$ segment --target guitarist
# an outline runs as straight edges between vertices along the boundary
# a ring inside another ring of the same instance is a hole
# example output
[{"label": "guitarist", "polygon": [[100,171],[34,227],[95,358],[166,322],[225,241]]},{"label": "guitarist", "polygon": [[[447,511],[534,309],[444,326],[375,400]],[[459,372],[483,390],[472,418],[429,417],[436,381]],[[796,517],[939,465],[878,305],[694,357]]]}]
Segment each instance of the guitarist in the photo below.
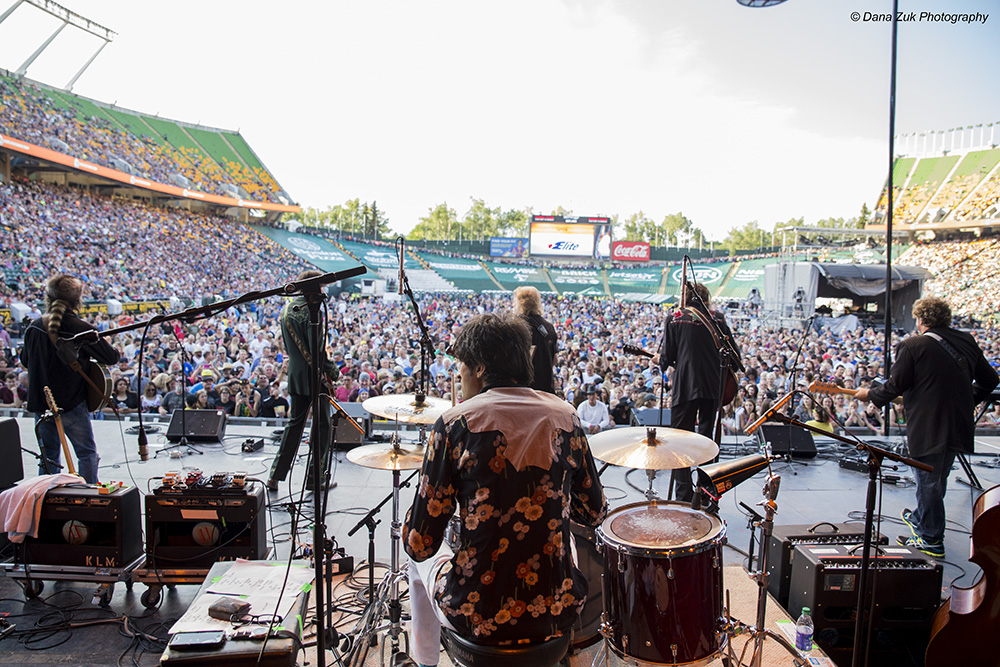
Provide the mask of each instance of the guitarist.
[{"label": "guitarist", "polygon": [[[288,359],[288,389],[290,396],[289,420],[283,431],[278,454],[273,461],[267,486],[270,491],[278,490],[278,483],[286,478],[302,438],[306,421],[312,405],[311,386],[315,370],[312,356],[313,342],[306,296],[300,295],[289,300],[281,311],[280,324]],[[318,429],[313,430],[322,446],[317,449],[311,439],[312,453],[326,461],[330,444],[331,418],[329,404],[324,399],[321,414],[313,417],[318,423]],[[327,356],[326,345],[322,345],[322,358],[318,360],[328,381],[335,381],[339,376],[339,370]],[[299,281],[323,275],[320,271],[307,270],[299,274],[295,280]],[[306,476],[306,489],[313,489],[312,476],[308,470]]]},{"label": "guitarist", "polygon": [[915,469],[917,506],[915,510],[904,509],[901,516],[912,534],[898,537],[897,541],[936,558],[945,558],[944,536],[946,522],[944,500],[950,470],[958,452],[972,453],[974,448],[974,406],[989,396],[1000,380],[971,335],[951,328],[952,313],[948,302],[936,297],[926,297],[916,301],[911,309],[920,335],[906,338],[897,347],[888,382],[877,388],[857,390],[855,397],[860,401],[871,401],[879,408],[898,396],[902,396],[907,418],[907,432],[910,455],[916,460],[933,466],[932,472]]},{"label": "guitarist", "polygon": [[[91,424],[87,402],[89,386],[82,376],[68,366],[77,359],[86,373],[92,359],[105,364],[114,364],[120,354],[77,314],[82,305],[83,282],[74,276],[58,274],[48,280],[45,294],[46,314],[31,323],[25,333],[22,357],[29,374],[27,410],[35,413],[37,423],[48,407],[43,388],[49,387],[57,406],[62,410],[61,421],[66,436],[73,446],[78,460],[80,474],[87,483],[97,483],[99,458]],[[43,420],[37,427],[42,453],[51,461],[59,463],[61,444],[56,424],[51,420]],[[77,338],[85,341],[77,352],[74,344],[59,341],[87,331],[94,331],[93,338]]]},{"label": "guitarist", "polygon": [[[698,433],[711,439],[720,402],[720,355],[712,334],[697,316],[712,318],[736,350],[731,332],[722,315],[709,309],[710,295],[706,286],[688,282],[684,301],[688,306],[677,311],[666,323],[658,355],[652,360],[663,368],[675,365],[671,394],[671,427]],[[691,502],[693,495],[693,487],[688,469],[673,470],[673,481],[677,500]],[[698,309],[698,314],[692,313],[691,309]]]}]

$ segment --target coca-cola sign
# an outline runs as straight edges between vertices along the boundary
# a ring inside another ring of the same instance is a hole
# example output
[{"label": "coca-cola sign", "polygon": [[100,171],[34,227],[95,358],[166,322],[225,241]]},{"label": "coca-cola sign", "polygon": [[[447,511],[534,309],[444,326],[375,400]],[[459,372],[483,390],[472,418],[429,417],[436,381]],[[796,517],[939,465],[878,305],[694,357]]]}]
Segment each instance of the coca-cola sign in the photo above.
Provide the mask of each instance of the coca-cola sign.
[{"label": "coca-cola sign", "polygon": [[613,261],[639,261],[648,262],[650,258],[650,247],[649,243],[643,242],[632,242],[621,241],[613,243],[612,254]]}]

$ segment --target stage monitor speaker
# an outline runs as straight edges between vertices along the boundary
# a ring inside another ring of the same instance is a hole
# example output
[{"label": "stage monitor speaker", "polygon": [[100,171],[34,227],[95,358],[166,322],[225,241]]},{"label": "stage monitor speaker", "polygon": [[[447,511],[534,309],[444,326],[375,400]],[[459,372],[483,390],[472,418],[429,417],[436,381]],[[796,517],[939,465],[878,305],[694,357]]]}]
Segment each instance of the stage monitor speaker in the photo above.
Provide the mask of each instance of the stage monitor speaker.
[{"label": "stage monitor speaker", "polygon": [[759,429],[764,442],[770,443],[773,454],[781,456],[789,454],[794,458],[815,458],[817,454],[816,446],[810,431],[801,427],[783,424],[763,424]]},{"label": "stage monitor speaker", "polygon": [[[371,416],[361,403],[342,402],[341,406],[364,430],[363,435],[343,418],[338,420],[334,443],[337,450],[347,450],[362,444],[371,439]],[[336,418],[336,412],[333,417]]]},{"label": "stage monitor speaker", "polygon": [[631,421],[633,426],[661,426],[670,427],[671,412],[669,408],[664,408],[662,411],[658,408],[646,408],[642,409],[631,409]]},{"label": "stage monitor speaker", "polygon": [[178,410],[173,411],[166,435],[166,439],[170,442],[179,442],[182,436],[182,421],[184,429],[183,435],[191,442],[221,442],[225,434],[227,422],[227,414],[222,410],[193,410],[189,409],[184,411]]},{"label": "stage monitor speaker", "polygon": [[0,491],[13,486],[24,478],[19,429],[16,419],[12,418],[0,420],[0,459],[3,463],[0,467]]}]

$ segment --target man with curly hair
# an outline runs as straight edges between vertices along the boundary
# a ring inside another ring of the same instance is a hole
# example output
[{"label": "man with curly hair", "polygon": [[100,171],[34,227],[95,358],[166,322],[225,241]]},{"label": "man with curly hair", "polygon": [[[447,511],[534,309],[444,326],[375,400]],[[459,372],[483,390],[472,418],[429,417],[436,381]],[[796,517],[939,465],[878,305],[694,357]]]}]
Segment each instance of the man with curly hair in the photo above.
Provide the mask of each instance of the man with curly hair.
[{"label": "man with curly hair", "polygon": [[912,309],[919,335],[906,338],[897,347],[888,382],[876,388],[858,390],[856,398],[882,407],[898,396],[902,396],[907,418],[908,445],[911,457],[934,468],[932,472],[915,469],[917,506],[915,510],[904,509],[901,515],[912,535],[900,536],[897,541],[936,558],[944,558],[945,509],[944,502],[948,478],[957,452],[972,453],[974,448],[974,406],[989,396],[1000,380],[971,335],[951,328],[952,312],[947,302],[937,297],[926,297],[916,301]]},{"label": "man with curly hair", "polygon": [[[459,331],[450,352],[459,360],[463,402],[445,412],[435,423],[428,443],[418,489],[401,534],[410,559],[410,589],[413,626],[413,658],[421,665],[437,664],[441,623],[470,641],[485,645],[539,641],[570,632],[589,592],[586,579],[571,561],[570,518],[586,526],[596,526],[605,515],[605,500],[598,473],[579,417],[571,405],[552,394],[532,389],[531,335],[524,320],[506,312],[475,315]],[[453,549],[443,542],[449,521],[456,510],[460,521]]]}]

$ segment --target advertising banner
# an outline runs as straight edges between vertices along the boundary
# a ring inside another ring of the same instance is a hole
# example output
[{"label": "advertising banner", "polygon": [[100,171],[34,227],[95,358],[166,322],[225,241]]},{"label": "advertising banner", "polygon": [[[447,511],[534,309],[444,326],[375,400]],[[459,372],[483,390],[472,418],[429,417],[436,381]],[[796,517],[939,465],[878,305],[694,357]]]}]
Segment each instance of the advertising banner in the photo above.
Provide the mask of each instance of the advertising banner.
[{"label": "advertising banner", "polygon": [[514,238],[502,237],[491,237],[490,242],[490,256],[495,257],[525,257],[528,253],[528,239],[521,237]]},{"label": "advertising banner", "polygon": [[623,261],[646,262],[650,261],[650,244],[645,242],[634,242],[621,241],[612,243],[612,252],[611,259],[614,261]]}]

